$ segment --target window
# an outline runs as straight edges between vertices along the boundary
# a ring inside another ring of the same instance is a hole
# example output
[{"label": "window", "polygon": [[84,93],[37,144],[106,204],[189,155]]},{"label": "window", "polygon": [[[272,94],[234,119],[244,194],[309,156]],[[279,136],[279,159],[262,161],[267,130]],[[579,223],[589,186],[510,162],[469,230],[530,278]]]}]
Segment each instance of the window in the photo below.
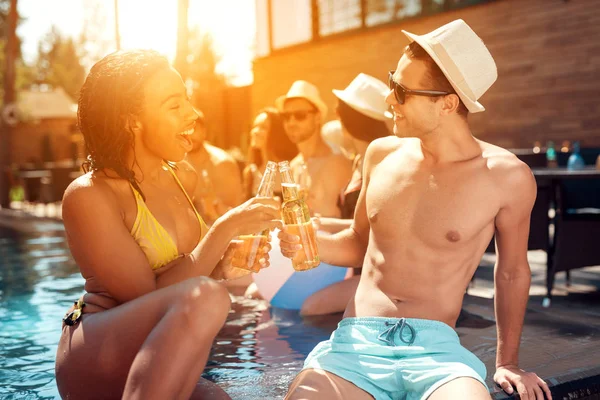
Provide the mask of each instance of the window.
[{"label": "window", "polygon": [[357,29],[362,26],[361,7],[361,0],[317,0],[319,31],[319,36],[325,36],[345,31]]},{"label": "window", "polygon": [[429,15],[482,3],[490,2],[494,0],[255,0],[257,12],[257,55],[262,56],[268,55],[271,51],[315,40],[344,32],[370,28],[380,25],[397,22],[416,17]]},{"label": "window", "polygon": [[273,49],[278,49],[301,43],[310,41],[312,38],[312,21],[311,0],[271,0],[272,46]]}]

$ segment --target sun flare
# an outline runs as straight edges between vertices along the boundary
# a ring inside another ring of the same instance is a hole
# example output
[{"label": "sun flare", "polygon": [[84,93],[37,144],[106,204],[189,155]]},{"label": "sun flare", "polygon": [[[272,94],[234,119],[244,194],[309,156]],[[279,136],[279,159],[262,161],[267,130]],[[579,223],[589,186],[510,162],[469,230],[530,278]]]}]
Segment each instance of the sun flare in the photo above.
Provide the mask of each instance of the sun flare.
[{"label": "sun flare", "polygon": [[[233,84],[247,84],[251,82],[252,76],[251,72],[255,31],[255,17],[254,2],[246,0],[222,0],[218,1],[190,0],[188,15],[189,30],[195,29],[212,34],[216,52],[220,55],[221,61],[216,70],[229,77]],[[177,1],[120,0],[119,5],[119,24],[122,49],[143,48],[156,50],[174,60],[177,42]]]}]

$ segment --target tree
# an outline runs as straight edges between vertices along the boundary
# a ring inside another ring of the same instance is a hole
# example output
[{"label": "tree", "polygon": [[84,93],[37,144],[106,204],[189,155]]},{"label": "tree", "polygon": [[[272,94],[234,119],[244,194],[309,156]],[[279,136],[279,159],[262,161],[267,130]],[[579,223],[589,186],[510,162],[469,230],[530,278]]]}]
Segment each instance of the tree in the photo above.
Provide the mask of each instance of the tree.
[{"label": "tree", "polygon": [[[7,20],[10,4],[10,0],[0,0],[0,73],[0,82],[4,82],[6,69],[5,56],[5,48],[7,36]],[[17,35],[17,47],[15,64],[16,70],[15,90],[18,91],[29,86],[33,80],[34,76],[33,69],[23,62],[20,49],[21,43]],[[0,83],[0,108],[2,108],[4,96],[4,85]],[[18,18],[17,24],[22,21],[22,18]]]},{"label": "tree", "polygon": [[81,63],[87,71],[98,61],[106,55],[115,50],[115,43],[113,37],[107,34],[108,18],[106,13],[105,0],[84,0],[84,7],[83,28],[78,40],[77,45]]},{"label": "tree", "polygon": [[49,33],[46,36],[38,45],[37,73],[36,82],[48,84],[54,87],[62,87],[75,100],[78,98],[80,89],[83,83],[85,76],[85,69],[82,64],[80,54],[77,44],[73,38],[64,37],[55,26],[52,26]]},{"label": "tree", "polygon": [[217,128],[225,117],[223,106],[226,86],[225,77],[217,72],[216,68],[221,59],[221,55],[216,50],[212,36],[206,32],[202,32],[195,28],[189,32],[189,55],[187,58],[187,66],[188,78],[186,81],[187,88],[192,92],[192,103],[205,114],[207,122],[207,139],[214,144],[218,146],[223,144],[224,139]]},{"label": "tree", "polygon": [[188,63],[189,77],[196,83],[201,85],[214,84],[218,86],[223,86],[225,81],[224,76],[217,72],[217,66],[223,57],[217,51],[214,44],[214,40],[211,34],[207,32],[202,32],[196,28],[190,32],[189,39],[189,50]]}]

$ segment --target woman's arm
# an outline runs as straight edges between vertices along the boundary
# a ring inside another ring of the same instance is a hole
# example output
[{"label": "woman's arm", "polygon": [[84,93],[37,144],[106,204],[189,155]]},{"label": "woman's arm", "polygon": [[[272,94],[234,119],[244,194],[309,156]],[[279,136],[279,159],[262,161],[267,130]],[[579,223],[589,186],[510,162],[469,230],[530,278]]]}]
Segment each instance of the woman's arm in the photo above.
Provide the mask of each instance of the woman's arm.
[{"label": "woman's arm", "polygon": [[92,278],[114,298],[121,303],[137,298],[156,289],[156,280],[146,257],[125,226],[118,200],[106,183],[86,175],[76,180],[67,189],[62,202],[63,219],[71,253],[86,279]]},{"label": "woman's arm", "polygon": [[198,275],[210,276],[220,260],[232,239],[237,236],[245,234],[254,234],[267,229],[271,230],[282,227],[280,212],[280,202],[272,198],[252,198],[241,205],[230,210],[221,217],[217,219],[206,235],[192,252],[179,260],[168,270],[160,274],[157,280],[158,287],[164,287]]}]

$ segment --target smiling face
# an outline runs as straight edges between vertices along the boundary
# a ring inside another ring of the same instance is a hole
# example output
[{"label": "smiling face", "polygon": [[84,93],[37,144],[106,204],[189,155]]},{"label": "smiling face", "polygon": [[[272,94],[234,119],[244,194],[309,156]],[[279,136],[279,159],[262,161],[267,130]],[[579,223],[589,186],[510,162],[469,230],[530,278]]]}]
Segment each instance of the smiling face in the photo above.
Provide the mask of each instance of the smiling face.
[{"label": "smiling face", "polygon": [[[399,104],[396,99],[393,91],[390,91],[386,98],[386,102],[391,105],[394,115],[394,126],[393,130],[395,135],[401,137],[413,137],[422,138],[433,132],[439,127],[441,119],[442,97],[431,98],[423,96],[407,95],[404,104]],[[434,90],[437,88],[425,87],[423,82],[427,82],[428,66],[426,62],[419,60],[410,59],[405,53],[399,61],[395,72],[393,76],[394,80],[408,89],[417,90]]]},{"label": "smiling face", "polygon": [[143,109],[137,120],[137,130],[136,134],[147,151],[162,159],[172,161],[180,161],[184,158],[186,153],[192,150],[193,144],[191,136],[194,132],[195,121],[198,117],[187,96],[184,84],[179,74],[172,68],[163,68],[155,73],[147,82],[144,88],[144,100]]}]

